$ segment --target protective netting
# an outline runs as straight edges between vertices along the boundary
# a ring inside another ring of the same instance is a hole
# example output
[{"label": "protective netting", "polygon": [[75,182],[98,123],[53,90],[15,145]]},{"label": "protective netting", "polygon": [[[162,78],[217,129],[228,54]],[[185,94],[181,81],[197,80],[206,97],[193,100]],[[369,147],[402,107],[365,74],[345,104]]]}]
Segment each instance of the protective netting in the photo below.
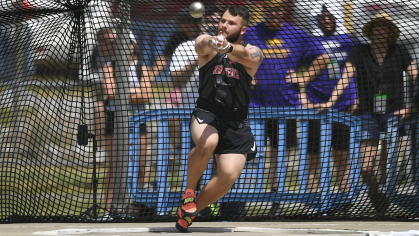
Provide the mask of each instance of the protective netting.
[{"label": "protective netting", "polygon": [[[187,183],[188,155],[195,146],[190,133],[191,114],[198,96],[198,56],[195,50],[195,38],[201,34],[216,35],[221,30],[233,34],[232,22],[220,20],[229,6],[238,5],[250,11],[250,19],[243,40],[261,49],[264,59],[253,79],[250,105],[247,122],[255,138],[251,151],[257,150],[256,158],[247,161],[240,176],[225,196],[202,210],[195,220],[217,221],[224,220],[274,220],[289,219],[346,220],[350,219],[415,220],[419,217],[419,184],[417,170],[417,95],[416,91],[419,7],[416,1],[378,0],[339,1],[275,0],[270,1],[256,0],[204,1],[205,15],[199,17],[200,5],[193,5],[192,11],[198,18],[192,18],[190,8],[192,1],[174,0],[101,1],[97,0],[2,0],[0,8],[0,188],[0,222],[111,222],[175,221]],[[217,166],[226,171],[224,159],[201,157],[208,165],[196,187],[197,197],[212,177],[226,175],[217,171]],[[233,135],[231,142],[238,144],[242,141]],[[238,74],[228,75],[239,80]]]}]

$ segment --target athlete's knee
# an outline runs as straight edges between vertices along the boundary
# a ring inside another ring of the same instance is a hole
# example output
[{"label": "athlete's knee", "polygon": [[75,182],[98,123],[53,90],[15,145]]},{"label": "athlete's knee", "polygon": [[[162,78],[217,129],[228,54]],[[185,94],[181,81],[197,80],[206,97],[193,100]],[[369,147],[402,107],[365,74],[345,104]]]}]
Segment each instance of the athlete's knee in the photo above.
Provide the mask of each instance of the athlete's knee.
[{"label": "athlete's knee", "polygon": [[218,176],[226,183],[230,185],[235,184],[233,183],[237,180],[241,173],[241,171],[234,169],[228,168],[230,169],[224,170],[217,170],[218,172]]},{"label": "athlete's knee", "polygon": [[205,153],[208,152],[212,153],[214,151],[218,144],[218,138],[215,138],[212,137],[208,138],[199,140],[196,144],[196,148],[201,152]]},{"label": "athlete's knee", "polygon": [[216,144],[210,143],[205,143],[201,145],[197,145],[195,148],[195,152],[200,156],[211,156],[214,151],[216,147]]},{"label": "athlete's knee", "polygon": [[222,180],[226,189],[230,189],[236,181],[238,179],[238,175],[230,173],[231,174],[226,174],[222,176],[219,176]]}]

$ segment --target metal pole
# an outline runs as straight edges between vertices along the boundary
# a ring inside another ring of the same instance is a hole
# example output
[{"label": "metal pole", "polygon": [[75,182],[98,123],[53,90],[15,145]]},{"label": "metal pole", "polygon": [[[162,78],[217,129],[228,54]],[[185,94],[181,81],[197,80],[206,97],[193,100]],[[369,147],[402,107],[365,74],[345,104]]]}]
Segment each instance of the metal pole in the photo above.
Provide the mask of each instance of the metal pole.
[{"label": "metal pole", "polygon": [[116,0],[117,10],[117,15],[118,19],[117,26],[116,48],[115,77],[115,101],[116,105],[115,116],[114,167],[114,196],[112,204],[117,213],[124,213],[128,202],[127,181],[129,140],[128,131],[128,113],[129,91],[129,85],[127,73],[129,69],[130,50],[129,47],[130,43],[129,28],[130,7],[128,1],[124,0]]}]

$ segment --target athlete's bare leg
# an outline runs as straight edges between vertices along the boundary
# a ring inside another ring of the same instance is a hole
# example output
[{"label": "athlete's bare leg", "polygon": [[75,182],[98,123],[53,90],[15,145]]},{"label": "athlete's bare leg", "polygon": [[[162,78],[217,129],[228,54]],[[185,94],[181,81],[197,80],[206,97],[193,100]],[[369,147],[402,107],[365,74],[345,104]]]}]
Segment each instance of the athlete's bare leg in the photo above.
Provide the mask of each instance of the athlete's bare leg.
[{"label": "athlete's bare leg", "polygon": [[192,149],[189,155],[188,160],[187,183],[186,189],[191,189],[195,191],[198,182],[200,178],[205,170],[214,151],[218,143],[219,138],[217,130],[213,127],[207,124],[199,124],[194,116],[192,116],[191,123],[191,135],[196,147]]},{"label": "athlete's bare leg", "polygon": [[221,155],[216,155],[217,169],[217,176],[211,179],[211,180],[201,191],[196,200],[197,210],[199,211],[223,197],[230,189],[231,187],[240,175],[244,167],[246,160],[246,154],[223,154]]}]

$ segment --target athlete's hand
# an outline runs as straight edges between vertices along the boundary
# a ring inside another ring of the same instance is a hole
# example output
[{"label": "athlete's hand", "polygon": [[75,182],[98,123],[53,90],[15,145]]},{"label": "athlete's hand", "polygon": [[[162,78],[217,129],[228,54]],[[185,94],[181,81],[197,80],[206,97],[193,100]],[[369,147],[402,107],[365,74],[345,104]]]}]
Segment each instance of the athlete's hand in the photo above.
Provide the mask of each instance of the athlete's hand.
[{"label": "athlete's hand", "polygon": [[224,36],[223,37],[221,30],[220,33],[216,36],[212,36],[211,40],[209,42],[210,46],[218,51],[222,48],[226,46],[228,43]]}]

